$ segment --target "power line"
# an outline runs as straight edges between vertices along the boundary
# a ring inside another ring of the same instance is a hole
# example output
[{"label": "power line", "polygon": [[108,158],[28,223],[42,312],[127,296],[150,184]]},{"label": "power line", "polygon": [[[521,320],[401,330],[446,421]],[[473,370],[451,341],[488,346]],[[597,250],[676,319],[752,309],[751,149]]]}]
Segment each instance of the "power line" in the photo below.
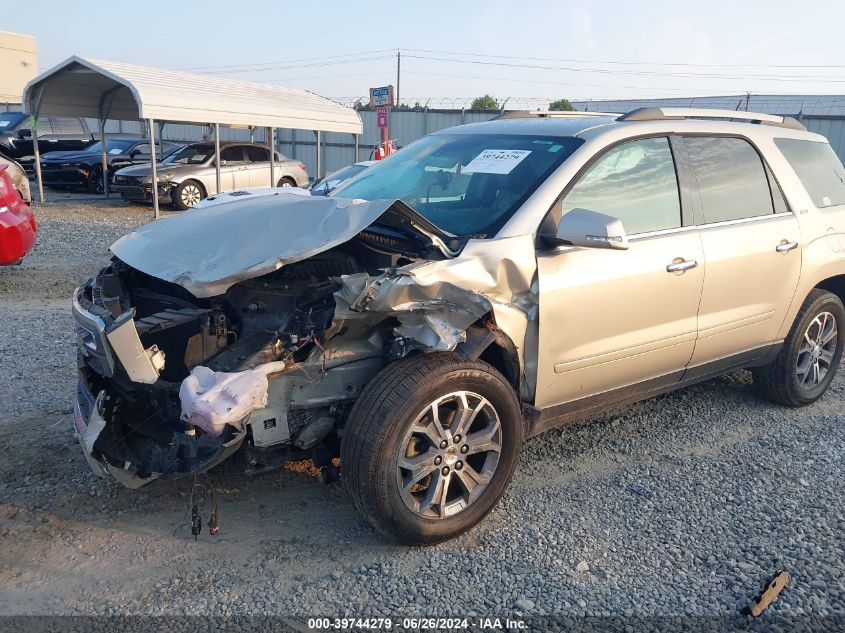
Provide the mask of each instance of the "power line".
[{"label": "power line", "polygon": [[[521,83],[542,84],[546,85],[550,84],[566,86],[581,86],[605,88],[628,89],[640,89],[644,86],[614,85],[587,83],[563,81],[539,80],[529,80],[521,78],[504,78],[464,75],[440,73],[433,73],[406,69],[405,74],[412,74],[455,78],[484,80],[493,81],[504,81]],[[676,88],[666,88],[660,90],[683,92],[688,94],[688,90]]]},{"label": "power line", "polygon": [[552,62],[594,64],[621,65],[646,66],[689,67],[732,68],[750,68],[754,67],[763,68],[845,68],[845,65],[780,64],[726,64],[682,62],[654,62],[611,60],[585,60],[562,58],[554,58],[502,55],[483,53],[460,52],[424,49],[402,48],[407,51],[473,57]]},{"label": "power line", "polygon": [[278,66],[269,66],[258,68],[250,68],[212,71],[204,71],[200,74],[238,74],[243,73],[273,71],[299,69],[304,68],[332,66],[390,59],[394,59],[393,55],[382,55],[380,56],[366,57],[354,59],[319,62],[303,64],[294,64]]},{"label": "power line", "polygon": [[425,60],[511,68],[545,70],[570,72],[608,74],[620,74],[624,75],[706,79],[743,80],[754,79],[764,81],[795,82],[817,81],[821,83],[845,83],[845,79],[826,79],[821,77],[805,76],[738,75],[724,75],[708,73],[677,73],[658,71],[638,71],[614,70],[595,68],[582,68],[538,65],[534,64],[515,64],[515,63],[435,57],[416,55],[406,53],[406,57]]},{"label": "power line", "polygon": [[237,64],[217,66],[183,67],[174,70],[195,71],[208,71],[220,69],[239,69],[260,66],[267,66],[279,64],[294,64],[300,62],[307,62],[336,59],[340,58],[355,57],[395,51],[395,49],[377,49],[375,50],[326,56],[293,59],[269,61],[243,64]]}]

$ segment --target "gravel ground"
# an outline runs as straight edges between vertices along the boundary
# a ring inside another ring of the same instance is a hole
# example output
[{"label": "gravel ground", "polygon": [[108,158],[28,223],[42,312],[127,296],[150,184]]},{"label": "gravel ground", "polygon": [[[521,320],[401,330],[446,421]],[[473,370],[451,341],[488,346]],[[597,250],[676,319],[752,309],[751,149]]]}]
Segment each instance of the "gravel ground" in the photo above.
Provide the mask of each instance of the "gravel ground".
[{"label": "gravel ground", "polygon": [[18,413],[35,408],[66,408],[74,396],[76,352],[69,306],[73,289],[109,262],[108,246],[123,234],[152,219],[152,207],[127,203],[118,199],[106,200],[86,195],[60,192],[46,189],[48,204],[34,206],[39,232],[37,244],[20,266],[0,267],[0,357],[3,361],[0,371],[0,402],[5,413]]},{"label": "gravel ground", "polygon": [[[536,631],[573,625],[624,631],[723,628],[845,630],[845,375],[841,372],[822,401],[803,409],[784,409],[757,398],[745,371],[571,425],[527,442],[512,487],[484,524],[456,540],[429,548],[406,548],[385,541],[353,510],[340,483],[323,487],[308,469],[285,470],[246,480],[231,463],[212,472],[220,496],[221,534],[192,541],[185,519],[187,482],[160,482],[135,492],[91,475],[72,432],[70,416],[62,413],[72,394],[74,357],[67,302],[71,288],[105,262],[107,245],[125,231],[150,219],[150,208],[69,199],[37,208],[42,235],[36,250],[19,269],[0,269],[0,352],[7,377],[0,382],[5,421],[0,430],[0,614],[164,614],[330,616],[427,615],[526,617]],[[779,600],[758,620],[751,622],[739,613],[775,571],[786,568],[793,578]]]}]

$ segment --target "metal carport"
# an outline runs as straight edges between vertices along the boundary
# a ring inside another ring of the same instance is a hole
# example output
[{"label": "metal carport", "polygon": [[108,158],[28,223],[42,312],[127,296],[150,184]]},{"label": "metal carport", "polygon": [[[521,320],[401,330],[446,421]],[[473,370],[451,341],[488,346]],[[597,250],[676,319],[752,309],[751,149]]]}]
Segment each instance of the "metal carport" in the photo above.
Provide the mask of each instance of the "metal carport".
[{"label": "metal carport", "polygon": [[[275,128],[314,130],[317,134],[319,147],[319,132],[337,132],[354,134],[356,145],[363,127],[361,119],[356,111],[308,91],[109,61],[72,56],[29,82],[24,89],[23,102],[25,110],[32,115],[79,116],[100,120],[101,138],[105,141],[105,120],[110,119],[146,121],[151,149],[153,199],[155,218],[159,217],[158,185],[156,170],[155,123],[171,122],[209,124],[214,125],[218,192],[220,188],[219,126],[266,127],[270,129],[271,148],[274,152]],[[33,131],[36,170],[40,197],[44,197],[37,140]],[[106,145],[103,141],[103,175],[107,192]],[[274,163],[271,159],[271,186],[275,186]],[[320,171],[319,149],[316,171]]]}]

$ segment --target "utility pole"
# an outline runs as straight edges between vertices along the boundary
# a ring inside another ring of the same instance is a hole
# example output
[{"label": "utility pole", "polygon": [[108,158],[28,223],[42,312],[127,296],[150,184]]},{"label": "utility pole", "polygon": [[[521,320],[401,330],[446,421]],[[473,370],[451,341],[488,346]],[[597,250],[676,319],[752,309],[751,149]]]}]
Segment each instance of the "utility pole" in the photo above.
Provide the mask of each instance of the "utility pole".
[{"label": "utility pole", "polygon": [[401,51],[397,49],[397,60],[396,83],[396,92],[395,96],[396,106],[398,107],[400,103],[400,86],[401,64]]}]

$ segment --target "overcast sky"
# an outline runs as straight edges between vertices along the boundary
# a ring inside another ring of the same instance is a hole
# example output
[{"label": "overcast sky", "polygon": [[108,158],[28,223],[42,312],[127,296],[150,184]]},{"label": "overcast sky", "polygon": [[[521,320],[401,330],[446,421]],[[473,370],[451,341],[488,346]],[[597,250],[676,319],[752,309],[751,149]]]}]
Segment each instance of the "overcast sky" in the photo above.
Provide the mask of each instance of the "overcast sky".
[{"label": "overcast sky", "polygon": [[705,3],[605,1],[600,3],[493,0],[474,2],[454,0],[310,2],[150,0],[90,3],[44,0],[30,4],[0,0],[0,29],[37,36],[41,71],[73,54],[176,69],[198,69],[232,78],[306,88],[328,97],[351,98],[365,94],[370,86],[396,82],[396,49],[402,50],[401,97],[405,99],[432,99],[471,97],[488,92],[499,98],[649,97],[744,93],[797,94],[845,94],[845,6],[844,2],[710,1]]}]

